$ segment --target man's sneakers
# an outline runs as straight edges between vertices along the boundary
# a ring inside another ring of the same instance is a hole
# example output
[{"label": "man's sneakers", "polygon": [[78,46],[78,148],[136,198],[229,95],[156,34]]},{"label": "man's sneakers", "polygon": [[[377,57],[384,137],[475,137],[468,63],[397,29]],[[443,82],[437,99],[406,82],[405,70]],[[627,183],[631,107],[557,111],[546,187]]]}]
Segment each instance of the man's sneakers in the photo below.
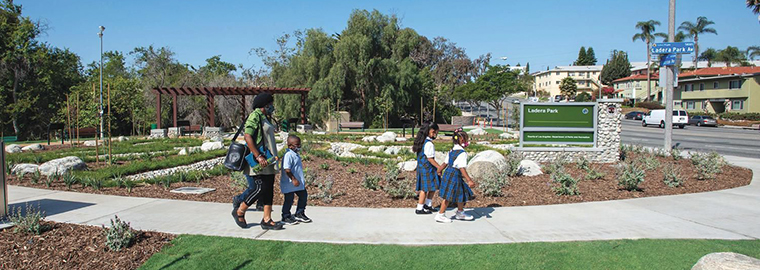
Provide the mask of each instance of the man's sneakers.
[{"label": "man's sneakers", "polygon": [[457,211],[454,217],[455,219],[459,220],[470,221],[474,220],[474,217],[471,215],[467,214],[464,212]]},{"label": "man's sneakers", "polygon": [[450,218],[446,217],[445,212],[444,214],[438,213],[437,213],[435,217],[435,221],[441,223],[451,223],[452,221]]},{"label": "man's sneakers", "polygon": [[311,223],[312,221],[310,218],[305,215],[305,212],[299,212],[301,213],[296,213],[294,217],[298,222],[307,223]]},{"label": "man's sneakers", "polygon": [[290,215],[286,217],[283,217],[281,221],[283,224],[284,225],[295,225],[299,223],[299,222],[294,216]]}]

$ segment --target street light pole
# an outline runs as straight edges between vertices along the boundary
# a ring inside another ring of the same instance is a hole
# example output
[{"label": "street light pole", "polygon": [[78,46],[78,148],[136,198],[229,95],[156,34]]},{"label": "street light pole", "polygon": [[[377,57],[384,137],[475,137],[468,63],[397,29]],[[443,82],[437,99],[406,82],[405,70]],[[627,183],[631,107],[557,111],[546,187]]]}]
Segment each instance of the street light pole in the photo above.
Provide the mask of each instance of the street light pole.
[{"label": "street light pole", "polygon": [[[666,84],[665,91],[666,89],[665,106],[665,126],[664,151],[670,151],[672,146],[673,118],[673,109],[674,75],[674,65],[669,65],[666,70]],[[675,0],[670,0],[669,5],[668,37],[669,42],[675,40]]]},{"label": "street light pole", "polygon": [[104,121],[103,117],[104,113],[103,106],[103,37],[103,32],[106,28],[103,26],[99,26],[100,31],[98,33],[100,40],[100,107],[99,111],[100,117],[100,135],[101,139],[104,139]]}]

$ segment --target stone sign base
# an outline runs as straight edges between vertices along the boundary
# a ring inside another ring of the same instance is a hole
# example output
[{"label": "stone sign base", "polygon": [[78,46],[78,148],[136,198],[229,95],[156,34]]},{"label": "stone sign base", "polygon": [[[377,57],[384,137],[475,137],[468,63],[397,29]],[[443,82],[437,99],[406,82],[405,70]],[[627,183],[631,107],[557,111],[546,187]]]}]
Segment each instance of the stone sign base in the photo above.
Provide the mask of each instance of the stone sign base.
[{"label": "stone sign base", "polygon": [[168,137],[172,138],[176,138],[183,135],[183,127],[171,127],[169,128],[168,129]]},{"label": "stone sign base", "polygon": [[161,138],[166,138],[167,136],[167,130],[165,129],[152,129],[149,137],[150,139]]},{"label": "stone sign base", "polygon": [[222,137],[221,128],[219,127],[204,127],[202,136],[207,138],[211,138]]},{"label": "stone sign base", "polygon": [[586,148],[586,149],[575,147],[569,148],[547,147],[532,147],[528,148],[515,148],[514,151],[522,154],[525,160],[530,160],[541,163],[547,163],[559,159],[569,162],[573,162],[583,157],[594,163],[613,163],[619,161],[619,151],[607,151],[606,149],[598,148]]}]

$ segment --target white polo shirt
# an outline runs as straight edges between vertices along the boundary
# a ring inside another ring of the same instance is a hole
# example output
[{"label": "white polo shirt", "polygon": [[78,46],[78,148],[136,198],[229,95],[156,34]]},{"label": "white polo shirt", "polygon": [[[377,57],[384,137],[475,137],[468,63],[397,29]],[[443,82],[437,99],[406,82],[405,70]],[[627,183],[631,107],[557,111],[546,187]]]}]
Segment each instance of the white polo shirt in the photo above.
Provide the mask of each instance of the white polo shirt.
[{"label": "white polo shirt", "polygon": [[[451,164],[452,167],[458,169],[465,168],[467,167],[467,163],[468,157],[467,152],[463,152],[454,160],[453,164]],[[449,156],[453,151],[460,150],[464,151],[464,148],[457,144],[451,149],[453,150],[449,152]],[[447,158],[445,162],[448,162],[448,155]]]}]

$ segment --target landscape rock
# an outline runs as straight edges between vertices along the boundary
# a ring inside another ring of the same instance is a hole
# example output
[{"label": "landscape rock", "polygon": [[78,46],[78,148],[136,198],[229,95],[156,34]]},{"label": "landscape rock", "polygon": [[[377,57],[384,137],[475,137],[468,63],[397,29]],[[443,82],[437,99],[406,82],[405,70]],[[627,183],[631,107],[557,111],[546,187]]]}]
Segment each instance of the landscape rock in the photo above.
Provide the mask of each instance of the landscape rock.
[{"label": "landscape rock", "polygon": [[519,166],[518,174],[526,176],[535,176],[543,174],[543,173],[539,164],[531,160],[522,160],[520,163],[520,168]]},{"label": "landscape rock", "polygon": [[408,141],[408,138],[403,137],[400,137],[396,138],[396,141],[399,142],[404,142]]},{"label": "landscape rock", "polygon": [[470,134],[468,135],[482,136],[487,134],[487,133],[484,129],[480,128],[477,128],[472,130],[466,133]]},{"label": "landscape rock", "polygon": [[22,148],[22,151],[37,151],[44,150],[44,147],[40,144],[33,144],[26,146]]},{"label": "landscape rock", "polygon": [[396,133],[392,132],[386,132],[381,135],[377,137],[376,138],[377,141],[382,143],[391,142],[395,142],[397,137]]},{"label": "landscape rock", "polygon": [[386,146],[370,146],[368,149],[369,152],[379,153],[384,151],[386,148]]},{"label": "landscape rock", "polygon": [[448,152],[438,152],[438,150],[435,154],[435,159],[438,164],[448,163]]},{"label": "landscape rock", "polygon": [[491,143],[487,141],[479,141],[477,142],[476,143],[476,144],[481,145],[491,145]]},{"label": "landscape rock", "polygon": [[385,149],[384,153],[390,155],[394,155],[398,154],[401,150],[401,147],[395,146],[390,146]]},{"label": "landscape rock", "polygon": [[409,161],[398,163],[398,168],[408,172],[416,170],[417,166],[417,162],[416,160],[412,160],[410,161]]},{"label": "landscape rock", "polygon": [[506,132],[499,135],[499,137],[503,139],[517,139],[519,138],[519,134],[516,133]]},{"label": "landscape rock", "polygon": [[485,176],[489,174],[505,170],[507,166],[506,159],[503,155],[496,151],[492,150],[487,150],[479,153],[474,156],[468,163],[467,169],[468,173],[471,177],[481,179]]},{"label": "landscape rock", "polygon": [[5,151],[8,153],[17,153],[22,152],[22,147],[16,144],[10,144],[12,145],[8,145],[5,147]]},{"label": "landscape rock", "polygon": [[758,259],[741,254],[729,252],[721,252],[719,253],[711,253],[704,256],[690,269],[695,270],[739,270],[760,269],[760,260]]},{"label": "landscape rock", "polygon": [[96,145],[96,141],[92,140],[88,141],[86,141],[84,142],[84,146],[91,147],[97,146]]},{"label": "landscape rock", "polygon": [[277,138],[275,139],[282,141],[286,141],[289,135],[289,133],[288,132],[284,132],[282,131],[277,134]]},{"label": "landscape rock", "polygon": [[[358,144],[350,143],[332,143],[331,145],[330,152],[342,157],[355,157],[355,154],[351,153],[353,151],[360,148],[364,148],[366,147]],[[350,154],[345,154],[348,153]]]},{"label": "landscape rock", "polygon": [[[223,142],[224,140],[224,138],[220,136],[212,136],[214,137],[210,137],[208,141],[211,142]],[[230,137],[229,139],[231,139]],[[234,135],[233,136],[234,138]]]},{"label": "landscape rock", "polygon": [[87,168],[86,164],[78,157],[72,156],[56,159],[46,162],[39,166],[40,173],[43,175],[48,176],[58,173],[60,175],[64,174],[72,170],[83,170]]},{"label": "landscape rock", "polygon": [[361,139],[363,140],[361,141],[366,142],[372,142],[376,141],[376,136],[367,136]]},{"label": "landscape rock", "polygon": [[327,133],[323,131],[315,131],[313,132],[312,133],[312,134],[317,135],[324,135]]},{"label": "landscape rock", "polygon": [[15,175],[20,176],[27,174],[32,174],[37,171],[39,170],[39,165],[35,164],[17,164],[12,168],[11,173]]},{"label": "landscape rock", "polygon": [[200,146],[195,146],[197,147],[183,147],[178,154],[179,155],[186,155],[203,151]]},{"label": "landscape rock", "polygon": [[126,141],[130,140],[129,139],[128,137],[123,136],[119,136],[117,139],[117,141],[121,142]]},{"label": "landscape rock", "polygon": [[173,174],[178,172],[197,171],[202,171],[209,170],[222,163],[225,157],[220,157],[212,159],[198,162],[188,165],[165,169],[147,172],[132,175],[125,177],[129,180],[134,180],[151,179],[157,177]]},{"label": "landscape rock", "polygon": [[201,149],[204,152],[212,151],[215,150],[222,149],[224,146],[222,142],[215,142],[211,141],[213,142],[207,142],[202,144]]}]

